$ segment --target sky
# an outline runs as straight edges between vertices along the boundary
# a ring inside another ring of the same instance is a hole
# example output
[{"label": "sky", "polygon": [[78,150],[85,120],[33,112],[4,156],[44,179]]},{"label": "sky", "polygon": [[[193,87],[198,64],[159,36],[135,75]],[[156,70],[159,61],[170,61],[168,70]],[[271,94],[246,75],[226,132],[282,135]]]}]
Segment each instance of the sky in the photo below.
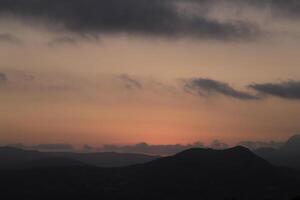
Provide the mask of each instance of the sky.
[{"label": "sky", "polygon": [[152,144],[190,144],[198,141],[208,143],[216,139],[231,144],[246,140],[283,140],[300,131],[300,2],[294,0],[90,0],[0,0],[0,144],[22,143],[30,145],[45,143],[65,143],[77,145],[130,144],[145,142]]}]

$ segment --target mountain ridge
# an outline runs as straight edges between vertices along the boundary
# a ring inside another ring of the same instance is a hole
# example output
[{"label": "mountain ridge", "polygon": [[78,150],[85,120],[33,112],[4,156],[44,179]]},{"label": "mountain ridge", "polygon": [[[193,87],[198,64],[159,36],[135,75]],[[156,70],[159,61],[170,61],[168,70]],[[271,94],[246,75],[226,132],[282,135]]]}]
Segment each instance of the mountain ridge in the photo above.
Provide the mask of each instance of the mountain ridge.
[{"label": "mountain ridge", "polygon": [[271,163],[275,165],[280,166],[288,167],[300,170],[300,135],[295,135],[291,137],[290,137],[281,148],[277,149],[271,148],[261,148],[254,150],[254,153],[258,155]]},{"label": "mountain ridge", "polygon": [[184,151],[173,156],[163,157],[144,163],[124,167],[112,168],[101,168],[85,166],[63,167],[35,168],[19,170],[0,170],[0,175],[2,179],[0,186],[3,190],[3,195],[8,194],[14,194],[37,199],[48,197],[56,198],[61,197],[88,199],[100,198],[107,199],[143,199],[147,200],[162,199],[192,199],[194,198],[214,200],[223,199],[263,200],[268,199],[277,200],[288,200],[300,194],[299,187],[300,181],[297,175],[292,171],[273,166],[244,147],[235,147],[224,150],[202,149],[192,149]]},{"label": "mountain ridge", "polygon": [[7,168],[16,167],[14,166],[20,167],[24,163],[29,163],[36,160],[57,157],[63,157],[67,159],[71,159],[79,161],[86,164],[101,167],[116,167],[125,166],[147,162],[158,158],[158,156],[145,155],[141,154],[126,153],[104,152],[85,153],[67,152],[43,152],[35,150],[26,150],[18,148],[6,146],[7,147],[0,147],[0,169]]}]

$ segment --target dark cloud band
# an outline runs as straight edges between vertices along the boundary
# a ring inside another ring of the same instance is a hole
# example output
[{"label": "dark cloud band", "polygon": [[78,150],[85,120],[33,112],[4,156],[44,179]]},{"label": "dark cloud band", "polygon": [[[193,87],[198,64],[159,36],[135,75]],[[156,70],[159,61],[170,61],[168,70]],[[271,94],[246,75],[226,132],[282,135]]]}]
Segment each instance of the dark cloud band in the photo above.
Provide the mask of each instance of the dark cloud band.
[{"label": "dark cloud band", "polygon": [[126,88],[129,89],[143,89],[143,86],[141,82],[133,78],[126,74],[123,74],[119,76],[120,80],[124,82]]},{"label": "dark cloud band", "polygon": [[254,100],[261,99],[257,96],[243,91],[240,91],[230,86],[229,84],[222,82],[210,79],[204,78],[195,78],[185,81],[185,83],[184,88],[188,91],[196,94],[202,96],[209,96],[215,94],[220,94],[234,98],[242,100]]},{"label": "dark cloud band", "polygon": [[6,74],[2,73],[0,73],[0,86],[6,83],[7,82],[7,78]]},{"label": "dark cloud band", "polygon": [[300,100],[300,81],[285,81],[287,82],[277,83],[269,83],[257,84],[253,84],[249,85],[249,87],[255,90],[264,95],[269,95],[287,99],[291,99]]},{"label": "dark cloud band", "polygon": [[[139,34],[154,36],[180,37],[185,36],[199,38],[225,40],[247,39],[255,37],[260,34],[258,27],[247,22],[219,22],[205,17],[199,13],[196,15],[186,12],[182,13],[178,11],[178,2],[183,3],[186,1],[174,0],[85,0],[1,0],[0,5],[0,14],[9,14],[21,19],[48,22],[46,23],[50,25],[62,25],[66,30],[82,34],[89,34],[96,35],[106,33],[116,33]],[[201,6],[206,5],[208,1],[195,1]],[[203,12],[203,8],[202,10],[198,12]]]},{"label": "dark cloud band", "polygon": [[10,33],[0,33],[0,42],[4,42],[12,44],[21,44],[22,42],[18,37]]},{"label": "dark cloud band", "polygon": [[300,17],[300,1],[296,0],[232,0],[236,2],[241,2],[254,6],[258,9],[267,9],[275,16],[298,18]]}]

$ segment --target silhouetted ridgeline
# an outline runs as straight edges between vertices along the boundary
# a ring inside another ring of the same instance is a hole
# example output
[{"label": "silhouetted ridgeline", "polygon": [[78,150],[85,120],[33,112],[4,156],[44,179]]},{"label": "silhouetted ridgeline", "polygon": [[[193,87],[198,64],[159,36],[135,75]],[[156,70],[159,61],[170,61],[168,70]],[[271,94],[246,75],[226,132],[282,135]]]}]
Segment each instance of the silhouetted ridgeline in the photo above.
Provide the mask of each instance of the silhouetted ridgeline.
[{"label": "silhouetted ridgeline", "polygon": [[[52,165],[58,165],[67,164],[67,162],[78,163],[76,164],[82,163],[81,164],[104,167],[115,167],[126,166],[134,164],[144,163],[152,160],[158,158],[158,156],[154,156],[138,154],[122,153],[105,152],[101,153],[85,153],[63,152],[41,152],[33,150],[24,150],[16,148],[10,147],[0,147],[0,169],[7,168],[15,168],[30,167],[30,164],[34,165],[38,165],[39,161],[42,160],[49,162],[53,162]],[[63,161],[64,157],[66,159]]]},{"label": "silhouetted ridgeline", "polygon": [[[254,154],[244,147],[237,147],[224,150],[200,149],[193,149],[187,150],[173,156],[155,159],[147,163],[125,167],[115,168],[101,168],[83,165],[80,163],[68,160],[69,165],[59,166],[48,166],[37,167],[37,163],[32,169],[10,170],[0,170],[1,184],[0,184],[2,196],[37,199],[60,199],[64,197],[86,199],[149,199],[153,200],[162,199],[204,199],[208,200],[227,199],[259,200],[271,199],[289,200],[300,194],[300,181],[298,173],[287,169],[276,167]],[[61,163],[67,160],[60,160],[57,158]],[[40,161],[45,163],[45,159]]]},{"label": "silhouetted ridgeline", "polygon": [[255,153],[275,165],[289,167],[297,169],[300,169],[300,135],[296,135],[292,137],[279,149],[269,148],[260,148],[254,151]]}]

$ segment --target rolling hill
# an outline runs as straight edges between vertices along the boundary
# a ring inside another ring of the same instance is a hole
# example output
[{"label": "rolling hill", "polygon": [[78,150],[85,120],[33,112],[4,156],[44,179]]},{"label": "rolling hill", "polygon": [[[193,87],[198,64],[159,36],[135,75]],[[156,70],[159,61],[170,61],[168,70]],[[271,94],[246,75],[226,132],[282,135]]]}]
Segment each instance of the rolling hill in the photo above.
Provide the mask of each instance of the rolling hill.
[{"label": "rolling hill", "polygon": [[29,163],[43,159],[52,158],[63,158],[71,160],[79,162],[84,163],[87,165],[102,167],[115,167],[126,166],[134,164],[144,163],[152,160],[158,158],[158,156],[154,156],[138,154],[120,153],[107,152],[93,153],[85,153],[63,152],[43,152],[32,150],[24,150],[16,148],[10,147],[0,147],[0,169],[11,169],[16,167],[20,169],[24,163],[28,169]]},{"label": "rolling hill", "polygon": [[226,199],[261,200],[265,199],[280,200],[291,199],[300,194],[299,186],[300,184],[299,174],[291,170],[276,167],[259,157],[244,147],[237,147],[224,150],[200,149],[191,149],[169,157],[160,158],[146,163],[134,165],[126,167],[112,168],[101,168],[89,166],[56,167],[40,168],[17,170],[0,170],[2,195],[9,195],[22,198],[27,197],[32,199],[69,198],[92,199],[96,198],[103,199],[174,199],[205,199],[209,200]]},{"label": "rolling hill", "polygon": [[261,148],[254,151],[254,153],[267,160],[273,164],[279,166],[283,166],[292,168],[296,169],[300,169],[300,135],[294,135],[280,148],[279,149],[267,148]]}]

